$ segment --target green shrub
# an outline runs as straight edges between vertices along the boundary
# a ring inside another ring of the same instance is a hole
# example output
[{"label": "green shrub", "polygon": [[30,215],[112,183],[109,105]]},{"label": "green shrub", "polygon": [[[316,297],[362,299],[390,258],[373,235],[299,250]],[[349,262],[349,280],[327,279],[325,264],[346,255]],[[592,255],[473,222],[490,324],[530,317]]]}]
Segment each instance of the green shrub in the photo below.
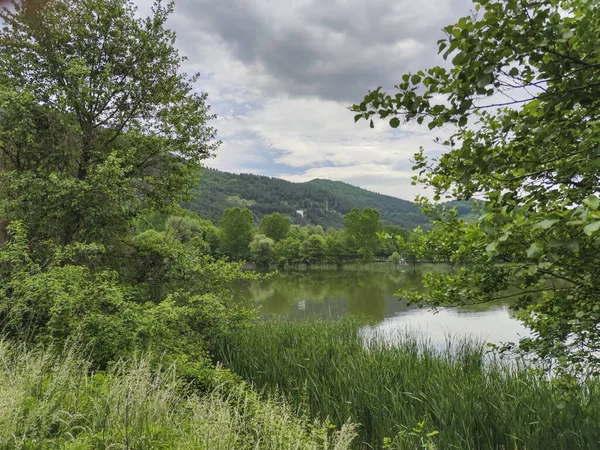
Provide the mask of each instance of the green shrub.
[{"label": "green shrub", "polygon": [[63,247],[47,244],[46,260],[39,262],[30,252],[24,227],[18,222],[10,225],[11,238],[0,249],[0,304],[0,319],[3,325],[4,336],[23,342],[59,345],[75,337],[85,345],[95,368],[105,369],[110,363],[138,352],[143,352],[154,361],[172,364],[176,359],[187,376],[201,383],[205,371],[211,365],[208,359],[211,343],[244,325],[253,312],[234,302],[230,290],[231,281],[243,275],[238,265],[215,260],[209,255],[194,251],[193,244],[187,245],[163,232],[149,230],[133,238],[134,253],[129,266],[145,263],[146,273],[139,267],[129,267],[137,278],[123,270],[119,271],[95,266],[94,261],[103,257],[103,250],[100,246],[79,244]]}]

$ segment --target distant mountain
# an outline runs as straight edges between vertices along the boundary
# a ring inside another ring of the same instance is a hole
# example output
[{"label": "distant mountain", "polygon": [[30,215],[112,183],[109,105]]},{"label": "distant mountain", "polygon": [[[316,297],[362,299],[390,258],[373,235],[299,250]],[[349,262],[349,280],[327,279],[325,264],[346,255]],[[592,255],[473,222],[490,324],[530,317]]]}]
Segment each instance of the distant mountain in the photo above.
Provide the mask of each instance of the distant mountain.
[{"label": "distant mountain", "polygon": [[413,202],[386,195],[380,194],[343,182],[324,179],[315,179],[302,184],[308,185],[326,192],[333,198],[335,198],[338,206],[338,211],[345,214],[355,208],[363,209],[369,207],[376,209],[381,213],[381,217],[383,224],[392,224],[406,227],[410,229],[420,225],[425,225],[428,221],[421,213],[419,209]]},{"label": "distant mountain", "polygon": [[411,229],[417,226],[427,224],[427,219],[412,202],[385,195],[378,194],[343,182],[318,179],[303,183],[295,183],[276,178],[247,174],[235,174],[223,172],[213,169],[206,169],[197,188],[197,197],[185,207],[216,224],[221,218],[225,209],[236,206],[247,207],[252,211],[257,222],[265,215],[276,211],[290,216],[294,223],[303,225],[308,224],[321,225],[325,228],[331,227],[340,228],[344,226],[344,215],[354,208],[372,207],[380,211],[383,224],[397,225]]}]

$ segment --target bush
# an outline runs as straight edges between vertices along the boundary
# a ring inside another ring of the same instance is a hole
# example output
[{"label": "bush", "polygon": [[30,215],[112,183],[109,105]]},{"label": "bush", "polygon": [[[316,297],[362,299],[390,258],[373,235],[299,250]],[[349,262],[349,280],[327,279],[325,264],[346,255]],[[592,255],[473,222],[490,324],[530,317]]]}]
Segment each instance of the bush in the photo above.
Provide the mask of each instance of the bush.
[{"label": "bush", "polygon": [[0,275],[0,318],[4,326],[4,336],[18,340],[41,344],[62,343],[75,337],[85,344],[95,368],[105,369],[112,362],[137,352],[145,352],[151,360],[174,362],[177,358],[182,371],[201,384],[205,370],[211,366],[208,355],[212,343],[245,324],[253,312],[234,302],[229,288],[233,279],[243,277],[239,265],[218,261],[200,251],[196,253],[193,242],[186,245],[162,232],[148,230],[132,239],[133,253],[128,267],[134,275],[102,267],[95,269],[94,260],[102,258],[103,248],[92,245],[78,245],[63,247],[48,245],[46,260],[41,264],[31,255],[23,226],[15,222],[9,228],[12,237],[0,250],[0,266],[5,269]]}]

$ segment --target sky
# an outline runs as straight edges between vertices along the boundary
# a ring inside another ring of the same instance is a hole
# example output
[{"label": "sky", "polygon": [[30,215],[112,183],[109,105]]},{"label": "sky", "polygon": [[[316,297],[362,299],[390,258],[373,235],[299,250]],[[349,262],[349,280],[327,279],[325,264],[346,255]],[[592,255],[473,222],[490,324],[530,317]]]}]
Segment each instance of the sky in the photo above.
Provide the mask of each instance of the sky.
[{"label": "sky", "polygon": [[[207,161],[207,166],[234,173],[251,173],[282,178],[297,182],[320,178],[344,181],[373,191],[409,200],[420,194],[429,195],[421,186],[411,186],[411,157],[422,145],[428,155],[437,156],[444,150],[432,141],[437,137],[424,126],[404,125],[394,130],[381,121],[371,130],[363,120],[355,124],[349,106],[360,102],[368,91],[380,86],[391,93],[403,74],[445,63],[437,53],[437,40],[443,37],[443,27],[470,13],[473,4],[467,0],[175,0],[175,12],[167,25],[177,33],[177,48],[189,58],[183,69],[189,73],[200,72],[197,90],[208,93],[208,102],[218,118],[212,122],[222,143],[214,159]],[[152,4],[151,0],[135,0],[141,14],[147,14]]]}]

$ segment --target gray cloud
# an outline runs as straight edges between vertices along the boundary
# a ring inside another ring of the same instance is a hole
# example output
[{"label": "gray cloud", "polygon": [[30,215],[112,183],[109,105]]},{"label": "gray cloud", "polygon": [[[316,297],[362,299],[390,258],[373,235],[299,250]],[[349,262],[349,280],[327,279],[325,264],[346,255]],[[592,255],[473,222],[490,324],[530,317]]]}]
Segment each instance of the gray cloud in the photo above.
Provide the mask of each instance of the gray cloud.
[{"label": "gray cloud", "polygon": [[[178,44],[193,62],[204,61],[204,66],[210,68],[212,64],[207,58],[228,57],[244,65],[250,73],[261,74],[256,87],[266,92],[295,96],[313,96],[349,103],[359,101],[368,90],[380,85],[389,89],[398,82],[401,74],[427,67],[440,62],[436,55],[436,41],[443,36],[440,28],[469,13],[471,1],[465,0],[356,0],[178,0],[172,24],[179,36]],[[211,47],[219,46],[219,53],[211,53]]]},{"label": "gray cloud", "polygon": [[[207,162],[210,166],[229,171],[258,173],[298,181],[320,178],[341,180],[383,193],[409,199],[418,194],[430,195],[419,186],[411,186],[411,157],[422,145],[429,155],[439,155],[443,150],[432,144],[435,136],[445,130],[430,131],[415,124],[403,126],[401,130],[393,130],[384,121],[376,121],[374,130],[363,122],[355,125],[346,106],[361,100],[368,90],[381,85],[389,91],[406,71],[414,71],[445,62],[437,54],[436,41],[443,36],[442,27],[469,13],[472,3],[468,0],[176,0],[175,13],[167,25],[178,33],[177,46],[189,59],[184,68],[188,72],[199,71],[203,74],[196,87],[209,94],[209,101],[219,118],[214,122],[224,143],[215,159]],[[140,14],[148,14],[153,0],[134,0],[140,8]]]}]

